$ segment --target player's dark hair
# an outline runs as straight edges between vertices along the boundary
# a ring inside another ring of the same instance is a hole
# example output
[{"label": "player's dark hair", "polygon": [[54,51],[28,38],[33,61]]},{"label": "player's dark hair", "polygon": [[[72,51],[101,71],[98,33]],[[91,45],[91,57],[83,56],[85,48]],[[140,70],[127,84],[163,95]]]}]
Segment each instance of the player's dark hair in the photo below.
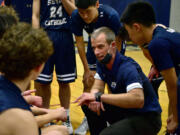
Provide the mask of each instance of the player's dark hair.
[{"label": "player's dark hair", "polygon": [[18,23],[17,22],[19,21],[19,19],[15,11],[12,7],[2,6],[0,6],[0,39],[1,39],[5,31],[13,25]]},{"label": "player's dark hair", "polygon": [[1,40],[0,41],[0,72],[1,72],[9,79],[17,80],[21,80],[27,77],[31,71],[33,69],[39,66],[43,63],[46,62],[49,57],[53,52],[53,48],[52,43],[48,37],[45,31],[41,29],[33,29],[31,25],[26,23],[19,23],[16,25],[14,25],[9,29],[5,32]]},{"label": "player's dark hair", "polygon": [[17,21],[15,17],[7,14],[0,14],[0,39],[1,39],[6,30],[10,28],[12,25],[17,24]]},{"label": "player's dark hair", "polygon": [[124,26],[120,27],[120,28],[118,32],[118,35],[117,35],[121,40],[126,41],[124,40],[129,41],[130,39],[128,33]]},{"label": "player's dark hair", "polygon": [[4,14],[8,15],[13,16],[17,23],[19,20],[18,15],[17,14],[13,7],[9,6],[0,6],[0,15],[6,15]]},{"label": "player's dark hair", "polygon": [[98,0],[77,0],[75,1],[77,8],[86,9],[90,6],[95,6],[97,1]]},{"label": "player's dark hair", "polygon": [[128,5],[126,9],[124,11],[121,17],[121,22],[131,26],[132,24],[136,22],[139,23],[143,24],[143,25],[148,27],[151,26],[151,25],[156,23],[155,15],[152,5],[147,2],[142,2],[138,1],[140,2],[134,2]]}]

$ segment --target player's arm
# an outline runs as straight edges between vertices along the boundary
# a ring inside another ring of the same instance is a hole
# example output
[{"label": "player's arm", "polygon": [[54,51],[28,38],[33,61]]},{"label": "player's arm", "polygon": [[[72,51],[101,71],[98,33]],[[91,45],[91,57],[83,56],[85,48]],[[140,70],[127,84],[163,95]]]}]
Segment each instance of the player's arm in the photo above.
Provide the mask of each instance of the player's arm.
[{"label": "player's arm", "polygon": [[[91,90],[91,93],[95,93],[100,92],[104,93],[105,85],[104,81],[103,81],[99,79],[95,79],[94,83]],[[96,73],[96,75],[97,75],[97,74]]]},{"label": "player's arm", "polygon": [[53,121],[54,120],[60,120],[65,121],[67,118],[66,110],[63,108],[60,108],[56,109],[50,109],[47,114],[35,116],[35,118],[37,122],[39,127],[45,126],[43,125]]},{"label": "player's arm", "polygon": [[[116,106],[123,108],[142,108],[144,105],[144,96],[143,89],[141,88],[134,88],[132,89],[126,93],[116,94],[102,94],[101,97],[101,102],[102,102]],[[75,103],[78,102],[78,105],[84,105],[82,104],[88,105],[96,100],[95,97],[94,93],[99,92],[97,91],[101,91],[100,90],[96,84],[97,87],[93,86],[95,88],[92,88],[91,93],[84,93],[79,97],[76,99]],[[97,82],[100,84],[104,84],[101,82]],[[100,85],[102,86],[104,85]]]},{"label": "player's arm", "polygon": [[35,28],[40,28],[40,0],[33,0],[32,14],[32,27]]},{"label": "player's arm", "polygon": [[146,49],[141,46],[140,45],[141,50],[142,50],[145,57],[150,61],[152,65],[150,71],[148,75],[148,79],[151,81],[154,77],[158,77],[159,76],[159,72],[154,64],[154,63],[149,51],[147,50],[149,49]]},{"label": "player's arm", "polygon": [[85,48],[83,36],[75,36],[77,48],[78,48],[78,52],[84,68],[85,73],[86,72],[90,71],[89,70],[88,63],[86,57]]},{"label": "player's arm", "polygon": [[44,115],[39,115],[35,116],[36,122],[37,120],[38,127],[42,127],[46,124],[51,122],[56,119],[55,116],[50,115],[52,114],[42,114]]},{"label": "player's arm", "polygon": [[74,10],[76,9],[75,2],[74,0],[61,0],[64,7],[68,14],[71,15]]},{"label": "player's arm", "polygon": [[172,110],[173,118],[174,116],[176,122],[178,121],[177,110],[177,79],[178,81],[177,77],[176,72],[174,68],[168,68],[170,69],[162,70],[161,73],[165,81],[168,93],[169,98],[170,110],[171,112]]},{"label": "player's arm", "polygon": [[48,109],[36,107],[37,106],[32,106],[31,108],[32,112],[35,116],[38,115],[47,114],[48,110]]},{"label": "player's arm", "polygon": [[[95,93],[99,92],[103,92],[104,93],[105,84],[102,80],[98,79],[95,79],[94,83],[91,89],[90,94],[89,92],[85,92],[74,101],[74,103],[78,103],[78,105],[88,105],[90,109],[94,111],[94,112],[98,112],[96,111],[101,109],[101,105],[99,103],[98,107],[96,103],[96,105],[94,104],[95,98]],[[96,109],[94,110],[93,108],[95,107]],[[90,105],[93,104],[93,107]]]},{"label": "player's arm", "polygon": [[145,49],[141,46],[140,45],[141,50],[142,50],[145,57],[154,65],[153,62],[152,58],[148,50],[149,49]]},{"label": "player's arm", "polygon": [[[126,91],[125,93],[107,94],[103,94],[101,97],[101,101],[105,103],[109,104],[123,108],[142,108],[144,105],[144,94],[142,81],[139,73],[135,66],[130,64],[124,64],[126,65],[122,65],[122,67],[118,70],[120,71],[117,76],[117,83],[120,83],[122,80],[126,87]],[[123,71],[120,70],[124,69],[123,70]]]},{"label": "player's arm", "polygon": [[142,108],[144,105],[144,94],[142,89],[140,88],[137,88],[133,89],[126,93],[120,94],[104,94],[101,96],[101,100],[102,102],[116,106],[118,106],[122,108]]},{"label": "player's arm", "polygon": [[39,135],[38,128],[37,124],[34,118],[34,117],[31,112],[20,109],[11,109],[6,111],[2,113],[1,113],[0,117],[0,121],[4,123],[0,125],[0,134],[15,135]]}]

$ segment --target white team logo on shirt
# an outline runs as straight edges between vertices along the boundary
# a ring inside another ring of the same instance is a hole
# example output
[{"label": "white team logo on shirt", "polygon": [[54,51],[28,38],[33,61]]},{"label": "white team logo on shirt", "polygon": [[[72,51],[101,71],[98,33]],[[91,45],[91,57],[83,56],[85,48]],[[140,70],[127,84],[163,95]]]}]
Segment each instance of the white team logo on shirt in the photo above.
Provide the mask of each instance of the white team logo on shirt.
[{"label": "white team logo on shirt", "polygon": [[89,27],[89,25],[84,25],[84,29],[88,29]]},{"label": "white team logo on shirt", "polygon": [[48,4],[48,6],[51,5],[57,4],[61,3],[61,0],[48,0],[47,6]]},{"label": "white team logo on shirt", "polygon": [[116,87],[116,82],[111,82],[111,87],[114,88]]}]

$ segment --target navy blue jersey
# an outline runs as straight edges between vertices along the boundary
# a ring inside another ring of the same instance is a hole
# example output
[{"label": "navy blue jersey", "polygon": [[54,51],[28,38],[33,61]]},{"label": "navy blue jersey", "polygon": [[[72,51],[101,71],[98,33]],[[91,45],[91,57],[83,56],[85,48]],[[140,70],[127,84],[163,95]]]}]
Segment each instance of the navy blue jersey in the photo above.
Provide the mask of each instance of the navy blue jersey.
[{"label": "navy blue jersey", "polygon": [[0,0],[0,6],[3,2],[3,0]]},{"label": "navy blue jersey", "polygon": [[10,6],[11,4],[17,13],[19,17],[20,21],[24,22],[31,23],[32,13],[32,4],[33,0],[5,0],[5,5]]},{"label": "navy blue jersey", "polygon": [[115,33],[117,36],[120,27],[119,14],[112,8],[108,6],[104,5],[100,5],[100,8],[99,6],[98,11],[99,15],[97,21],[89,24],[86,24],[80,16],[78,12],[78,10],[74,10],[72,14],[72,32],[77,36],[82,36],[83,29],[89,34],[90,34],[96,29],[100,27],[105,26],[111,28]]},{"label": "navy blue jersey", "polygon": [[21,92],[19,88],[14,84],[10,81],[4,77],[2,76],[0,76],[0,113],[4,111],[9,109],[16,108],[23,109],[31,111],[30,106],[24,99],[21,94]]},{"label": "navy blue jersey", "polygon": [[149,44],[148,47],[148,49],[151,55],[154,62],[154,63],[159,71],[166,70],[166,69],[174,67],[177,70],[175,71],[180,70],[180,33],[178,33],[171,29],[165,29],[161,27],[156,27],[156,28],[153,33],[153,38]]},{"label": "navy blue jersey", "polygon": [[61,1],[62,0],[41,0],[40,17],[40,25],[45,29],[69,29],[70,16],[68,14],[65,10]]},{"label": "navy blue jersey", "polygon": [[110,90],[113,94],[126,93],[131,90],[135,88],[143,88],[144,94],[144,107],[140,109],[124,109],[124,110],[136,112],[148,112],[152,111],[157,112],[161,112],[161,108],[158,101],[156,94],[154,92],[153,88],[150,83],[149,81],[142,71],[139,65],[132,59],[121,54],[117,52],[116,55],[115,60],[113,65],[112,70],[107,69],[105,65],[98,62],[97,65],[97,72],[95,76],[96,79],[100,79],[107,83],[110,89]]}]

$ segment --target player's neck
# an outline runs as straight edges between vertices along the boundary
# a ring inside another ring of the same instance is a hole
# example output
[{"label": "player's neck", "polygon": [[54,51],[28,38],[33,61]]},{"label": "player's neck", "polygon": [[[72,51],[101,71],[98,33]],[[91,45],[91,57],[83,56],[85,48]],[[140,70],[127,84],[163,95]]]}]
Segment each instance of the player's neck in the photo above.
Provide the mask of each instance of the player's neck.
[{"label": "player's neck", "polygon": [[107,69],[112,70],[113,64],[115,59],[115,55],[112,55],[112,58],[108,64],[106,64]]},{"label": "player's neck", "polygon": [[98,19],[99,15],[98,8],[95,12],[95,17],[93,21],[94,24]]},{"label": "player's neck", "polygon": [[26,78],[22,80],[10,80],[22,91],[20,92],[24,92],[26,89],[27,91],[27,89],[29,85],[31,80],[29,79],[31,78]]},{"label": "player's neck", "polygon": [[146,43],[150,43],[151,39],[152,40],[154,29],[156,28],[156,24],[154,24],[150,27],[146,27],[144,28],[144,32]]}]

